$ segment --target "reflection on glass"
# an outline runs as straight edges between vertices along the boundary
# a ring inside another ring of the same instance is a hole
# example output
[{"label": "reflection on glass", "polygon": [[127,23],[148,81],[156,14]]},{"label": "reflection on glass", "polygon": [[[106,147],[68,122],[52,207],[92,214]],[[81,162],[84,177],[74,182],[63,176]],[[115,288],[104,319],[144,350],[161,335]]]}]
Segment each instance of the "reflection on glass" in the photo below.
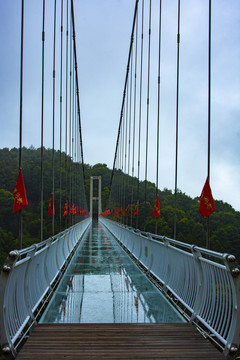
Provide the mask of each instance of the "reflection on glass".
[{"label": "reflection on glass", "polygon": [[92,228],[86,233],[79,246],[64,276],[59,285],[40,322],[45,323],[164,323],[185,322],[181,316],[164,297],[161,293],[138,268],[108,231],[103,228],[97,222],[93,222]]}]

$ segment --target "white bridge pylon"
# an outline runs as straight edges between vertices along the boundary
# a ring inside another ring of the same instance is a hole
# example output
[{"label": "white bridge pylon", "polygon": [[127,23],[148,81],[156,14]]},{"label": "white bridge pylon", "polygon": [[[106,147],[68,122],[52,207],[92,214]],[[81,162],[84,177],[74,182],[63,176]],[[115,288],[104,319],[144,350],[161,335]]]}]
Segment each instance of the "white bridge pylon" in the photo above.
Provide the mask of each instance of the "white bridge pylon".
[{"label": "white bridge pylon", "polygon": [[[90,216],[93,216],[93,201],[98,201],[98,213],[99,215],[102,211],[101,196],[101,190],[102,184],[101,176],[91,176],[90,179]],[[93,194],[93,182],[94,180],[98,180],[98,197],[94,197]]]}]

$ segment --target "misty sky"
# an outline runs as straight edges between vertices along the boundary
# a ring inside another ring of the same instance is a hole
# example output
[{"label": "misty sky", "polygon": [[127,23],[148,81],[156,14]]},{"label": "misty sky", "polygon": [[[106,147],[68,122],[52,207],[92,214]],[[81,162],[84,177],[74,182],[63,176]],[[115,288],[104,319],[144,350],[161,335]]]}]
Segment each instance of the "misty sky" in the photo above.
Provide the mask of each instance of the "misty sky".
[{"label": "misty sky", "polygon": [[[112,167],[117,135],[135,0],[75,0],[76,41],[77,45],[84,161],[92,165],[100,162]],[[236,209],[240,210],[240,27],[240,0],[212,0],[212,68],[211,155],[211,187],[214,198],[228,202]],[[179,111],[179,161],[178,188],[192,197],[200,196],[207,174],[207,131],[208,41],[208,0],[181,0],[180,86]],[[1,38],[0,77],[0,103],[1,109],[0,122],[1,126],[0,147],[19,147],[19,101],[21,0],[0,0],[0,34]],[[160,139],[159,188],[174,189],[175,153],[176,82],[176,68],[177,0],[163,0],[162,15],[161,78]],[[40,147],[41,98],[41,58],[42,0],[25,0],[23,114],[23,145]],[[159,1],[152,0],[152,46],[151,59],[149,157],[148,178],[155,183],[157,86],[157,51],[158,41],[157,34],[159,7]],[[53,1],[46,0],[46,42],[44,128],[44,146],[52,147],[52,75]],[[146,21],[144,43],[144,63],[146,67],[148,42],[147,35],[147,22],[149,1],[145,0]],[[146,70],[143,88],[143,134],[145,128],[146,108]],[[59,115],[59,93],[56,97],[56,119]],[[57,53],[59,54],[60,36],[57,40]],[[144,170],[142,166],[140,178],[144,178]],[[59,70],[59,59],[56,65],[56,74]],[[144,151],[142,151],[142,163],[144,163]],[[61,2],[57,0],[59,12]],[[56,26],[60,28],[59,18]]]}]

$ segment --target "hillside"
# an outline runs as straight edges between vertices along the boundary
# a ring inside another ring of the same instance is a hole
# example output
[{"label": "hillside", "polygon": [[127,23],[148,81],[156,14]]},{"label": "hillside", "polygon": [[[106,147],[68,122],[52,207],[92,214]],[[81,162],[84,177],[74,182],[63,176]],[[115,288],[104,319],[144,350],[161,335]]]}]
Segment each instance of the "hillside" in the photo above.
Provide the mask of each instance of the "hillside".
[{"label": "hillside", "polygon": [[[1,251],[0,263],[2,263],[10,250],[18,246],[17,236],[18,230],[18,215],[12,213],[14,200],[12,196],[18,174],[18,149],[0,149],[0,247]],[[29,205],[23,211],[23,247],[40,241],[40,149],[28,148],[23,148],[23,173],[27,196]],[[81,164],[74,163],[62,153],[62,209],[66,200],[70,203],[78,204],[78,206],[87,209],[86,199],[89,199],[90,175],[102,175],[102,196],[103,210],[108,206],[109,188],[112,171],[104,164],[89,165],[85,163],[85,178],[86,200],[82,195],[83,184],[81,180]],[[215,201],[215,211],[211,216],[211,249],[221,252],[228,252],[234,254],[240,261],[240,212],[235,211],[230,205],[221,201]],[[180,191],[177,195],[177,240],[192,243],[204,247],[206,242],[206,219],[203,219],[198,210],[199,202],[197,198],[193,199]],[[131,199],[136,199],[137,189],[137,179],[123,174],[119,169],[115,173],[111,196],[111,203],[117,207],[130,205],[129,217],[124,218],[125,223],[135,225],[135,218],[130,218],[134,208],[136,200],[131,204]],[[158,233],[173,238],[174,208],[174,195],[171,190],[165,188],[159,192],[159,196],[161,215],[158,221]],[[146,217],[144,213],[144,192],[145,182],[140,182],[139,189],[139,227],[150,232],[155,232],[155,219],[152,214],[155,201],[155,187],[153,183],[147,181],[147,192]],[[47,213],[49,198],[52,191],[52,150],[44,148],[44,238],[51,236],[51,217],[47,218]],[[59,189],[60,168],[59,161],[60,156],[59,152],[55,152],[55,207],[56,211],[55,222],[55,233],[60,231],[59,216],[60,212],[59,203],[60,194]],[[68,216],[62,220],[61,229],[80,220],[80,216]],[[121,205],[118,200],[118,183],[125,182],[125,199]]]}]

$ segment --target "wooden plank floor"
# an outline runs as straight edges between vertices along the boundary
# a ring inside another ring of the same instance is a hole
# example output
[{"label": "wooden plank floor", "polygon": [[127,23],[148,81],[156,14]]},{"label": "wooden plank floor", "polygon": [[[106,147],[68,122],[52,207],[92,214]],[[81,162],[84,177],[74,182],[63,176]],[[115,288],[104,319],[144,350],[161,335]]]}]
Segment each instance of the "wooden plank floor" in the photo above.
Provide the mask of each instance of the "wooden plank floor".
[{"label": "wooden plank floor", "polygon": [[208,341],[204,339],[194,326],[187,324],[66,324],[38,324],[17,357],[17,360],[44,360],[97,359],[170,359],[196,359],[200,360],[207,359],[213,359],[217,360],[224,359],[223,355]]}]

